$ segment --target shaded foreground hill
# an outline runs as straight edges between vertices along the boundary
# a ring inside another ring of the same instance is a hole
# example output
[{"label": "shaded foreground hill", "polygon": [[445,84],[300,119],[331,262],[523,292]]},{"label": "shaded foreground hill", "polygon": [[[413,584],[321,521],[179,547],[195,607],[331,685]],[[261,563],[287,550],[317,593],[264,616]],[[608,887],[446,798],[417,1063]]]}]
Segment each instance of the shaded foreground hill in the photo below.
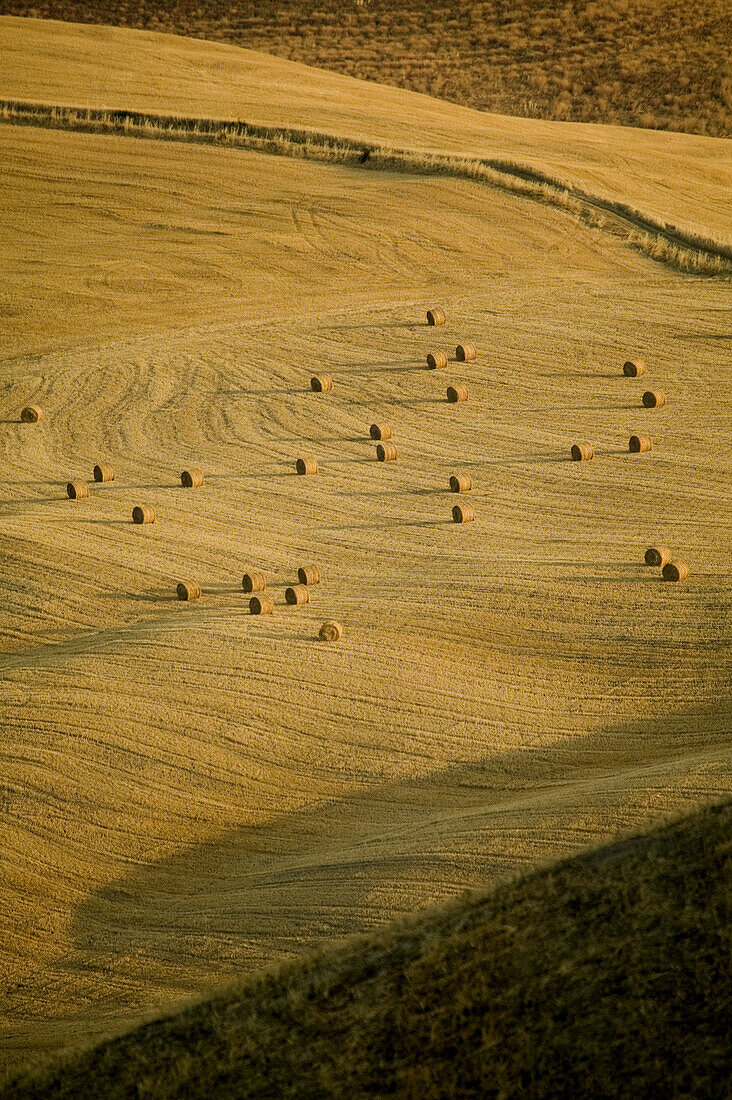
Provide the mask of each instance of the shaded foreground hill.
[{"label": "shaded foreground hill", "polygon": [[724,1096],[730,1070],[730,865],[732,854],[732,801],[668,825],[560,863],[484,894],[471,896],[436,911],[270,971],[174,1017],[150,1023],[3,1093],[6,1097],[373,1096]]}]

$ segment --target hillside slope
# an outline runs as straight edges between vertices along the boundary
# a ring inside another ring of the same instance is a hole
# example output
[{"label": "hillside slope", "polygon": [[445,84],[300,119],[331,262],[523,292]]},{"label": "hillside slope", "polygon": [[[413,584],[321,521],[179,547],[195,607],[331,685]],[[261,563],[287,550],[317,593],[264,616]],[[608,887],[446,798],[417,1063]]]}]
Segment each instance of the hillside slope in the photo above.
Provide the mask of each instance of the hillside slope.
[{"label": "hillside slope", "polygon": [[399,89],[371,83],[237,47],[162,34],[0,16],[0,97],[74,106],[121,107],[185,116],[242,119],[250,122],[295,127],[402,147],[504,159],[540,170],[607,198],[625,202],[662,220],[729,237],[732,232],[732,172],[728,140],[605,125],[546,121],[489,114]]},{"label": "hillside slope", "polygon": [[[323,164],[241,150],[3,124],[0,233],[3,326],[0,469],[4,598],[0,616],[0,829],[5,871],[0,882],[0,1057],[8,1065],[124,1027],[147,1012],[350,932],[365,930],[607,836],[728,794],[732,788],[730,606],[728,283],[678,275],[562,211],[469,180]],[[320,129],[316,90],[328,125],[346,125],[346,111],[388,135],[396,123],[377,114],[390,96],[404,96],[396,122],[406,134],[413,102],[461,141],[459,109],[382,89],[369,107],[356,82],[192,42],[92,29],[52,27],[50,54],[40,49],[16,80],[69,95],[192,102],[197,87],[236,98],[232,71],[260,116],[290,110]],[[642,564],[646,544],[667,542],[691,567],[688,583],[669,586]],[[265,571],[276,613],[252,618],[241,583],[245,569]],[[475,522],[453,524],[449,475],[469,473]],[[306,606],[287,607],[283,590],[309,561],[323,570]],[[399,461],[379,464],[367,427],[378,419],[392,424]],[[316,642],[320,622],[333,615],[344,623],[344,639],[332,647]],[[568,448],[579,437],[595,443],[593,463],[571,463]],[[191,605],[175,599],[176,582],[196,578],[204,594]],[[645,378],[624,378],[621,364],[631,354],[647,359]],[[204,469],[204,485],[184,491],[179,474],[191,464]],[[640,395],[650,385],[667,392],[666,407],[645,409]],[[629,455],[630,433],[650,433],[653,451]],[[153,504],[156,524],[132,525],[133,505]],[[20,424],[19,411],[31,401],[45,409],[42,423]],[[319,475],[298,478],[294,459],[314,453]],[[63,74],[62,52],[88,34],[90,41]],[[608,128],[609,175],[620,162],[621,139]],[[115,482],[91,484],[97,461],[115,466]],[[69,479],[91,482],[88,499],[67,499]],[[469,401],[448,405],[446,386],[467,384]],[[312,374],[332,374],[332,393],[311,392]],[[448,323],[428,329],[425,310],[442,304]],[[448,354],[446,370],[426,370],[429,350]],[[476,360],[457,363],[456,344],[475,342]],[[676,136],[680,181],[688,139]],[[724,194],[711,172],[706,196]],[[145,88],[152,73],[177,76]],[[701,166],[690,151],[689,179]]]},{"label": "hillside slope", "polygon": [[369,80],[415,90],[475,108],[536,117],[619,123],[729,136],[732,93],[728,63],[729,13],[724,0],[655,0],[629,5],[626,0],[576,0],[558,5],[551,0],[470,0],[356,0],[350,4],[328,0],[291,0],[285,5],[259,0],[199,0],[195,5],[157,0],[2,0],[2,12],[81,22],[114,24],[221,40]]},{"label": "hillside slope", "polygon": [[172,1017],[151,1023],[6,1090],[5,1100],[107,1098],[242,1097],[547,1097],[682,1096],[718,1100],[727,1095],[732,1059],[729,1013],[732,984],[729,962],[732,945],[732,804],[728,802],[646,835],[624,840],[422,917],[269,972]]}]

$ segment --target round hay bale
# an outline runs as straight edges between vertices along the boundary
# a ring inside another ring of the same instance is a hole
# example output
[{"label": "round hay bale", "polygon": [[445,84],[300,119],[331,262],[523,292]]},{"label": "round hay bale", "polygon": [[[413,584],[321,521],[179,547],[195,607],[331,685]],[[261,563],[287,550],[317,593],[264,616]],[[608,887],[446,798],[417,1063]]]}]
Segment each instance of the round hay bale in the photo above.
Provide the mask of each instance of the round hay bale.
[{"label": "round hay bale", "polygon": [[201,594],[201,588],[197,581],[188,581],[186,582],[179,582],[176,589],[178,599],[182,601],[188,601],[200,598]]},{"label": "round hay bale", "polygon": [[663,567],[662,572],[663,579],[667,581],[677,582],[688,578],[689,572],[688,566],[681,560],[668,561]]},{"label": "round hay bale", "polygon": [[150,505],[143,506],[136,506],[133,508],[132,517],[134,523],[139,524],[150,524],[155,522],[155,509]]},{"label": "round hay bale", "polygon": [[646,367],[645,363],[641,358],[633,361],[626,361],[623,366],[623,374],[628,377],[637,377],[643,375],[646,371]]},{"label": "round hay bale", "polygon": [[306,584],[296,584],[285,589],[285,600],[288,605],[301,605],[309,602],[309,590]]},{"label": "round hay bale", "polygon": [[435,309],[427,311],[427,325],[432,326],[443,325],[446,321],[446,316],[444,312],[441,308],[435,308]]},{"label": "round hay bale", "polygon": [[386,440],[391,439],[392,435],[391,425],[384,423],[379,424],[375,423],[370,426],[369,433],[372,440]]},{"label": "round hay bale", "polygon": [[93,473],[94,481],[100,483],[105,483],[114,481],[115,477],[115,470],[110,464],[98,464],[94,466]]},{"label": "round hay bale", "polygon": [[329,620],[322,624],[319,631],[319,639],[328,642],[332,642],[340,640],[343,635],[343,628],[341,624],[334,620]]},{"label": "round hay bale", "polygon": [[69,498],[73,500],[87,498],[89,497],[89,488],[86,482],[69,482],[67,485],[67,494]]},{"label": "round hay bale", "polygon": [[476,359],[476,347],[471,343],[467,343],[456,346],[456,360],[462,362],[471,361]]},{"label": "round hay bale", "polygon": [[671,553],[668,547],[659,546],[657,547],[649,547],[645,552],[644,559],[646,566],[663,567],[671,558]]},{"label": "round hay bale", "polygon": [[312,391],[320,393],[332,391],[333,387],[332,378],[326,374],[321,376],[313,376],[311,379],[311,387]]},{"label": "round hay bale", "polygon": [[253,571],[244,573],[242,581],[242,585],[244,592],[251,593],[264,591],[266,587],[266,578],[264,573]]},{"label": "round hay bale", "polygon": [[451,475],[449,482],[450,490],[455,493],[460,493],[470,491],[472,488],[472,481],[469,475],[465,474],[459,474],[457,475]]},{"label": "round hay bale", "polygon": [[41,421],[44,415],[43,410],[37,406],[31,405],[23,408],[20,415],[20,420],[25,423],[35,423]]},{"label": "round hay bale", "polygon": [[250,612],[252,615],[271,614],[274,612],[274,601],[272,597],[267,594],[256,596],[252,596],[249,603]]},{"label": "round hay bale", "polygon": [[462,384],[457,384],[456,386],[447,386],[447,401],[453,403],[463,401],[467,401],[468,397],[468,391],[466,386]]},{"label": "round hay bale", "polygon": [[594,452],[591,444],[587,442],[577,444],[573,444],[571,448],[571,458],[575,461],[583,461],[593,459]]},{"label": "round hay bale", "polygon": [[199,487],[204,483],[204,476],[202,471],[198,468],[191,468],[181,472],[181,485],[186,488]]},{"label": "round hay bale", "polygon": [[426,359],[428,369],[443,369],[447,367],[448,362],[447,355],[443,352],[437,352],[433,353],[428,353]]},{"label": "round hay bale", "polygon": [[642,397],[642,403],[647,408],[654,408],[664,406],[666,402],[666,398],[663,391],[650,391],[645,391]]},{"label": "round hay bale", "polygon": [[652,450],[652,443],[650,437],[643,435],[631,435],[629,442],[629,452],[633,453],[648,452]]},{"label": "round hay bale", "polygon": [[308,457],[306,458],[298,458],[296,462],[296,470],[299,475],[313,475],[317,473],[318,465],[316,457]]},{"label": "round hay bale", "polygon": [[298,570],[298,580],[301,585],[312,585],[320,583],[321,579],[321,575],[319,567],[313,565],[306,567],[300,567]]},{"label": "round hay bale", "polygon": [[474,511],[471,505],[467,504],[463,504],[461,505],[455,505],[452,510],[453,521],[457,523],[464,523],[474,521],[475,517]]},{"label": "round hay bale", "polygon": [[376,451],[378,461],[383,462],[391,462],[397,460],[398,454],[395,444],[390,442],[378,443]]}]

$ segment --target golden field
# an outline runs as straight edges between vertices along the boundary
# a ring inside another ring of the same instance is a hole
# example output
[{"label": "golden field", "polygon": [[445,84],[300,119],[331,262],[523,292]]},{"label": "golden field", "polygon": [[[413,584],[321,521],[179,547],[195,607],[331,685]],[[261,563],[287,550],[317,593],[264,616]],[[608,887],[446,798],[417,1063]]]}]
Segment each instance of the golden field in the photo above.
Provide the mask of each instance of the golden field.
[{"label": "golden field", "polygon": [[[728,280],[683,276],[562,212],[476,182],[323,164],[242,150],[10,125],[0,127],[5,175],[0,241],[3,280],[2,543],[6,596],[0,619],[2,682],[2,968],[7,978],[1,1045],[6,1066],[123,1028],[143,1014],[330,939],[364,929],[730,791],[730,777],[729,383]],[[509,157],[697,231],[728,240],[729,146],[718,139],[496,117],[228,47],[148,34],[0,19],[2,98],[272,122],[428,151]],[[690,565],[689,581],[671,586],[642,564],[646,545],[668,543]],[[250,617],[240,577],[250,566],[267,572],[277,607],[271,618]],[[284,588],[310,560],[324,573],[306,608],[285,607]],[[452,524],[448,476],[470,473],[475,523]],[[95,462],[111,461],[118,475],[81,502],[66,500],[66,481],[90,478]],[[400,461],[377,464],[367,425],[390,421]],[[319,623],[332,616],[344,624],[344,639],[332,647],[316,642]],[[204,597],[190,606],[174,599],[178,579],[199,579]],[[568,448],[579,438],[594,442],[593,462],[571,463]],[[194,464],[206,472],[201,489],[182,490],[179,471]],[[622,377],[622,361],[641,354],[649,368],[641,380]],[[657,386],[668,394],[664,409],[643,409],[641,392]],[[651,454],[628,455],[630,433],[651,434]],[[317,477],[296,477],[295,458],[318,455]],[[131,508],[153,503],[155,525],[133,526]],[[455,363],[453,348],[466,339],[478,347],[475,362]],[[449,406],[445,386],[465,382],[470,401]],[[425,371],[426,353],[449,351],[447,370]],[[311,374],[330,373],[333,393],[310,393]],[[26,403],[45,409],[39,425],[17,423]],[[443,306],[448,324],[428,329],[425,309]]]}]

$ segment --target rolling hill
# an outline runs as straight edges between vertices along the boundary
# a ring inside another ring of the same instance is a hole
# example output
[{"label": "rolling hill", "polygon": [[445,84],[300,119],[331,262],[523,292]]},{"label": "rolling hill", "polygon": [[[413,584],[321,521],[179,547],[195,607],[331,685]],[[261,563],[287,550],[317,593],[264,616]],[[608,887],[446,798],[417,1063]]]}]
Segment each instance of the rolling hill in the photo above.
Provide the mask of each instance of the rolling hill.
[{"label": "rolling hill", "polygon": [[[723,240],[729,228],[729,146],[713,138],[502,118],[226,46],[139,32],[2,18],[0,99],[247,121],[414,150],[415,162],[392,170],[185,141],[3,121],[2,266],[2,546],[6,598],[0,611],[2,740],[0,964],[7,978],[0,1034],[1,1057],[9,1070],[67,1045],[99,1039],[154,1011],[351,932],[360,932],[600,840],[730,793],[730,605],[728,280],[684,275],[638,251],[601,224],[503,187],[421,170],[420,155],[500,158],[566,179],[570,187]],[[642,564],[646,545],[666,542],[690,564],[689,582],[671,586]],[[246,568],[265,570],[277,613],[252,618],[240,581]],[[283,589],[310,560],[324,573],[305,608],[286,607]],[[470,473],[475,523],[452,524],[449,475]],[[79,502],[65,497],[69,479],[88,480],[97,461],[111,462],[118,476]],[[378,464],[367,426],[380,419],[392,424],[399,462]],[[342,643],[318,644],[318,625],[332,616],[344,623]],[[176,582],[198,578],[204,596],[190,605],[175,600]],[[569,445],[587,437],[596,447],[592,463],[569,462]],[[206,473],[201,489],[182,490],[179,472],[194,463]],[[654,438],[651,454],[629,455],[628,435],[642,430]],[[645,379],[623,378],[622,362],[641,354],[649,366]],[[639,398],[649,385],[667,392],[664,409],[644,409]],[[314,453],[319,475],[297,478],[294,459]],[[133,526],[131,509],[154,504],[156,524]],[[332,394],[312,393],[311,374],[332,374]],[[469,401],[447,404],[446,385],[467,384]],[[447,370],[425,370],[431,349],[449,353]],[[456,363],[456,344],[475,342],[476,361]],[[40,424],[18,422],[26,403],[44,408]],[[448,324],[428,329],[425,310],[443,306]]]},{"label": "rolling hill", "polygon": [[17,1083],[3,1094],[9,1100],[115,1097],[311,1097],[315,1096],[534,1097],[688,1096],[709,1099],[727,1095],[732,1048],[729,1035],[732,809],[729,802],[650,833],[626,839],[412,920],[275,969],[168,1018],[160,1019]]}]

